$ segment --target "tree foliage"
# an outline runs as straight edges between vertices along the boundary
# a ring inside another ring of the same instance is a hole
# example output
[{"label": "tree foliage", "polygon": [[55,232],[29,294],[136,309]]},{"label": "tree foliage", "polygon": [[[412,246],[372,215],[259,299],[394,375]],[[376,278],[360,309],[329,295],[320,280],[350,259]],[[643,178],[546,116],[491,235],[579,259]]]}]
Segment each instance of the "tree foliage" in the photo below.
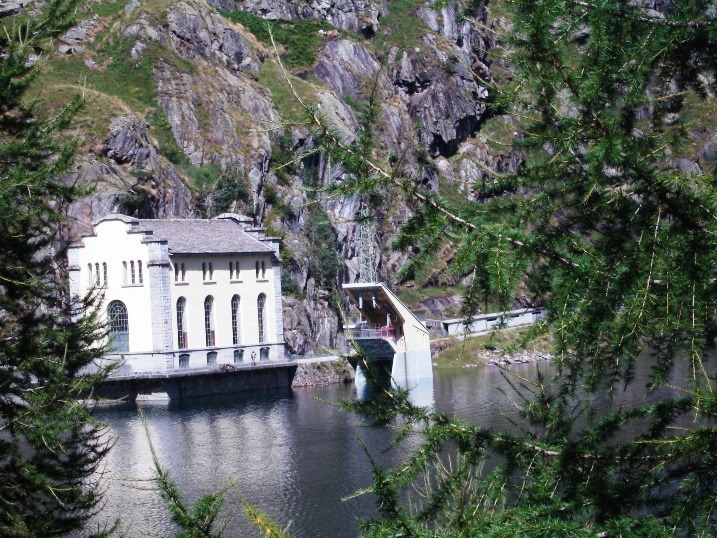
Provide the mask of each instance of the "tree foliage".
[{"label": "tree foliage", "polygon": [[[402,196],[414,209],[414,215],[404,226],[393,247],[416,255],[413,263],[429,262],[447,240],[459,246],[451,270],[471,278],[464,300],[464,313],[470,315],[487,295],[508,310],[519,282],[546,308],[547,317],[536,329],[554,336],[557,374],[554,379],[513,380],[521,412],[516,435],[470,425],[412,406],[404,394],[384,390],[376,401],[350,403],[354,410],[423,434],[424,443],[399,470],[374,467],[374,488],[381,517],[364,523],[365,536],[686,536],[715,534],[717,443],[713,347],[716,325],[715,233],[717,229],[717,194],[714,172],[684,172],[670,160],[680,154],[691,127],[682,117],[707,97],[717,69],[717,13],[711,1],[695,0],[659,4],[610,0],[511,0],[513,31],[500,39],[516,75],[510,86],[483,81],[491,90],[487,105],[497,114],[511,114],[521,136],[515,143],[526,162],[515,174],[493,174],[493,188],[473,203],[456,206],[399,175],[399,164],[388,168],[354,144],[346,144],[311,110],[316,136],[355,179],[333,186],[340,193],[383,191],[385,196]],[[652,372],[641,401],[598,413],[595,401],[613,398],[621,388],[635,384],[636,363],[647,364]],[[419,499],[406,504],[406,493],[417,486]],[[444,463],[455,446],[451,465]]]},{"label": "tree foliage", "polygon": [[16,24],[7,20],[0,41],[0,233],[0,533],[4,536],[54,536],[81,529],[101,500],[96,471],[109,446],[102,429],[75,396],[86,392],[103,374],[80,376],[82,369],[103,353],[97,342],[105,334],[93,309],[93,297],[79,302],[68,297],[65,267],[66,226],[65,207],[82,192],[60,180],[70,169],[76,149],[75,141],[64,142],[58,137],[80,105],[79,98],[52,118],[38,119],[24,103],[25,92],[33,82],[35,70],[28,58],[52,44],[52,39],[70,26],[77,2],[70,0],[48,1],[39,16]]},{"label": "tree foliage", "polygon": [[317,288],[334,292],[337,288],[338,274],[340,267],[338,242],[327,213],[316,201],[310,205],[307,214],[307,236],[309,240],[309,246],[307,254],[308,260],[308,272],[309,278],[314,278]]}]

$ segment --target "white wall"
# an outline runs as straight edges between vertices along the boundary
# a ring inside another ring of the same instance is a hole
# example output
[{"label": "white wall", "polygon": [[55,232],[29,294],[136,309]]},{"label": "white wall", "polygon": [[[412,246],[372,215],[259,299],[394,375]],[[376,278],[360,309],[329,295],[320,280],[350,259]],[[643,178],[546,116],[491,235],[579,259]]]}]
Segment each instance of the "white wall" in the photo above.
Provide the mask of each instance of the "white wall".
[{"label": "white wall", "polygon": [[[239,255],[186,256],[178,255],[171,255],[171,302],[173,330],[173,348],[177,350],[177,319],[176,308],[178,299],[183,296],[186,300],[186,314],[188,338],[188,349],[198,348],[206,346],[205,331],[204,306],[205,298],[210,295],[214,298],[215,345],[219,346],[232,346],[231,300],[234,295],[239,295],[241,316],[240,323],[240,344],[244,345],[257,344],[259,340],[257,308],[257,300],[260,293],[266,294],[265,312],[266,334],[266,342],[276,342],[276,326],[274,282],[275,275],[272,269],[270,254],[243,254]],[[213,277],[211,281],[203,281],[202,263],[207,264],[211,262],[213,267]],[[230,279],[229,265],[230,261],[235,264],[239,260],[240,268],[239,278]],[[181,269],[179,281],[175,281],[175,267],[184,263],[186,274],[185,281],[181,282]],[[256,278],[255,261],[265,262],[265,273]]]},{"label": "white wall", "polygon": [[[114,300],[121,300],[127,306],[129,329],[129,352],[152,351],[152,329],[150,303],[150,294],[147,246],[141,242],[143,234],[126,234],[130,225],[120,220],[111,220],[99,223],[95,228],[96,236],[83,237],[84,248],[78,248],[79,281],[82,296],[90,289],[88,263],[93,265],[98,262],[102,273],[102,263],[107,263],[107,283],[102,282],[104,294],[102,308],[105,312],[109,303]],[[135,285],[124,283],[123,261],[129,262],[135,261]],[[142,261],[143,285],[138,284],[138,261]]]}]

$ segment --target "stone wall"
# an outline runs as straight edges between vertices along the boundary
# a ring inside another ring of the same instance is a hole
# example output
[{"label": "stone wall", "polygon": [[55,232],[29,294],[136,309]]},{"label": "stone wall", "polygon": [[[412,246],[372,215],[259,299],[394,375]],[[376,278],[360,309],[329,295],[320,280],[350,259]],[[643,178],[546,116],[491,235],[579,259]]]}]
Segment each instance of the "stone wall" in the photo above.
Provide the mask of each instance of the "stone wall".
[{"label": "stone wall", "polygon": [[355,378],[355,371],[346,359],[342,358],[331,361],[309,362],[302,362],[298,366],[292,382],[292,387],[298,387],[320,385],[325,385],[335,383],[342,383],[347,384],[353,382]]}]

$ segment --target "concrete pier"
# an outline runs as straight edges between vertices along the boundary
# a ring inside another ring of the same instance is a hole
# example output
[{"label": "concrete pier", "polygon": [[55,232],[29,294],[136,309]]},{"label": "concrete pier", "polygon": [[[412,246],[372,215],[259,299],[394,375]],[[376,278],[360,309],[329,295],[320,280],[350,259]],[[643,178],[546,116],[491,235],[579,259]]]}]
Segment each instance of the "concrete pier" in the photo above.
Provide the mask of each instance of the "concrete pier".
[{"label": "concrete pier", "polygon": [[290,387],[298,365],[296,361],[267,361],[238,366],[232,365],[218,365],[212,368],[167,370],[155,372],[145,372],[124,376],[114,376],[99,384],[92,395],[96,398],[130,401],[144,401],[175,400],[186,398],[227,394],[250,391]]}]

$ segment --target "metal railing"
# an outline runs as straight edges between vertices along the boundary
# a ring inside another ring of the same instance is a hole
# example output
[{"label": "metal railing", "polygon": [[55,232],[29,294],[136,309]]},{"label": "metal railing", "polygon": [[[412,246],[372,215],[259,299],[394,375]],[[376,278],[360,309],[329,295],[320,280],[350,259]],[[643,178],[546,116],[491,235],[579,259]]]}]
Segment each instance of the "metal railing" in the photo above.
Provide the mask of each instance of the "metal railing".
[{"label": "metal railing", "polygon": [[394,327],[382,327],[377,324],[372,325],[366,324],[361,325],[363,326],[350,328],[348,331],[351,337],[356,338],[380,338],[396,342],[396,331]]}]

